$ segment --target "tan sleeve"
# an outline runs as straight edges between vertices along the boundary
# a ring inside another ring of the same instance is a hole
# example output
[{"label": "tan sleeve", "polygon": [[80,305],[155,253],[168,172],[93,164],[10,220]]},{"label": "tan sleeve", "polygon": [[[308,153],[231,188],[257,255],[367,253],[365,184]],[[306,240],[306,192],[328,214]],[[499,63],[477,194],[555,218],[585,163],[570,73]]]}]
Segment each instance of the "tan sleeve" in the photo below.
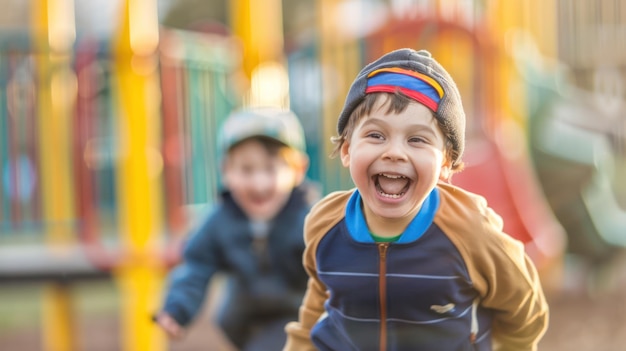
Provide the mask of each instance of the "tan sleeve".
[{"label": "tan sleeve", "polygon": [[320,317],[324,312],[324,303],[328,297],[327,290],[324,284],[319,280],[316,270],[316,260],[315,256],[318,244],[327,232],[343,218],[347,201],[351,195],[353,191],[331,193],[314,206],[306,218],[304,226],[304,235],[306,246],[303,257],[304,267],[309,276],[307,290],[299,310],[299,320],[288,323],[285,328],[288,338],[282,351],[315,351],[316,349],[311,342],[310,337],[311,330]]},{"label": "tan sleeve", "polygon": [[466,263],[470,277],[481,297],[481,306],[494,310],[494,317],[492,328],[495,350],[504,351],[531,351],[537,349],[537,344],[548,328],[549,310],[535,266],[524,250],[523,244],[502,231],[502,219],[490,209],[483,198],[450,185],[440,185],[441,204],[435,220],[459,250]]}]

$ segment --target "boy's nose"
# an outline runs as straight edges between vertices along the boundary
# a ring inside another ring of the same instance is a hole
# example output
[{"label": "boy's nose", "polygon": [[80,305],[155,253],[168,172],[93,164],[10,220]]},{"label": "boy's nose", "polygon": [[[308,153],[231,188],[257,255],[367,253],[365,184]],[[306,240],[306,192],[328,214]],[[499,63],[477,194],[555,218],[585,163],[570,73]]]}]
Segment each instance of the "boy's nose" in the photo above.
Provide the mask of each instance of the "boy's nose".
[{"label": "boy's nose", "polygon": [[272,178],[271,175],[267,174],[267,172],[256,172],[253,177],[251,186],[254,190],[258,192],[267,191],[267,189],[271,188],[273,184]]},{"label": "boy's nose", "polygon": [[382,156],[384,160],[385,159],[396,161],[401,161],[407,159],[406,151],[403,142],[397,141],[389,141],[386,146],[386,148]]}]

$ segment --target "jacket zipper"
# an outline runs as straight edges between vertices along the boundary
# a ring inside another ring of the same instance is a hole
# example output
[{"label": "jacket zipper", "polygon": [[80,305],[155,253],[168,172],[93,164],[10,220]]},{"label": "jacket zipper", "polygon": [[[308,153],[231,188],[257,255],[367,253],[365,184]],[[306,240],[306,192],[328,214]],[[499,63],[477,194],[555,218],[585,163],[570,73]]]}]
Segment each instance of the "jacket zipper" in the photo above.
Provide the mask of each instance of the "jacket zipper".
[{"label": "jacket zipper", "polygon": [[388,241],[383,243],[378,243],[379,257],[379,286],[380,320],[380,342],[379,347],[380,351],[386,351],[387,335],[387,306],[386,297],[387,293],[386,282],[386,260],[387,250],[389,246]]},{"label": "jacket zipper", "polygon": [[[379,292],[380,314],[380,338],[379,351],[386,351],[387,331],[387,308],[386,297],[387,293],[386,282],[386,261],[387,251],[389,247],[388,241],[383,243],[377,243],[379,254]],[[477,316],[477,309],[481,299],[477,298],[472,302],[471,319],[471,324],[470,343],[475,347],[477,335],[479,328]]]}]

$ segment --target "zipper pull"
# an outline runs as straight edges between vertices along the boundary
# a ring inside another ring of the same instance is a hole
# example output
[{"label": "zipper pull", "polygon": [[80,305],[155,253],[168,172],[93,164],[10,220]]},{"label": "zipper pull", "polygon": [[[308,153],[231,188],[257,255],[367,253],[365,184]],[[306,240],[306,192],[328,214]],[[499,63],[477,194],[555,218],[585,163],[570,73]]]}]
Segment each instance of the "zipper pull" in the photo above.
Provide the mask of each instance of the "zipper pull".
[{"label": "zipper pull", "polygon": [[386,242],[382,243],[377,243],[379,251],[380,258],[382,259],[386,259],[386,256],[387,250],[390,244],[389,242]]}]

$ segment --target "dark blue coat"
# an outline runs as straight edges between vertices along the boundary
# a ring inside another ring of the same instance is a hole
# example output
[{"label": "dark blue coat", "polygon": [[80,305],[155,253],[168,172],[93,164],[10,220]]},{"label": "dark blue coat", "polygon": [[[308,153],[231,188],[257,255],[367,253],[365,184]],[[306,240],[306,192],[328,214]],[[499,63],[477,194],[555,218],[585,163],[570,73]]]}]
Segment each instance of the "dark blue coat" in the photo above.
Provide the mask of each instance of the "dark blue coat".
[{"label": "dark blue coat", "polygon": [[211,211],[208,216],[189,237],[184,249],[182,262],[169,275],[169,287],[163,309],[183,326],[189,324],[200,310],[205,297],[208,284],[215,273],[226,273],[231,278],[227,295],[243,297],[252,302],[248,305],[266,309],[263,313],[272,313],[271,309],[275,308],[277,313],[297,315],[297,310],[306,287],[307,276],[302,265],[302,256],[304,248],[303,233],[303,225],[305,217],[316,198],[316,190],[310,183],[304,183],[293,191],[286,205],[270,225],[266,246],[266,254],[259,257],[253,249],[250,221],[228,192],[223,193],[221,200]]}]

